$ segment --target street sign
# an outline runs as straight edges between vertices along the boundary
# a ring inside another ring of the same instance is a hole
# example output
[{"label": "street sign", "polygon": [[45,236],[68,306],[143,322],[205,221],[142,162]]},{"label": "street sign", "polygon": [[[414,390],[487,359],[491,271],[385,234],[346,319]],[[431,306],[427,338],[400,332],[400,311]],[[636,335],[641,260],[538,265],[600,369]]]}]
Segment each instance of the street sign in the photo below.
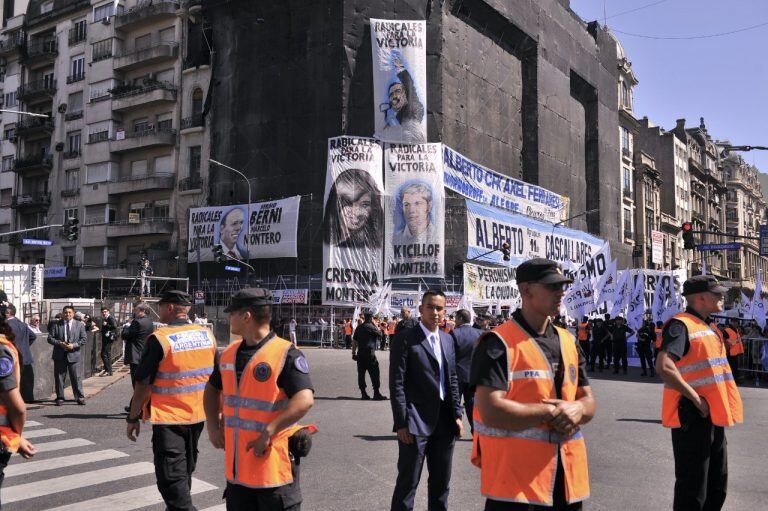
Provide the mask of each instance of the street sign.
[{"label": "street sign", "polygon": [[194,292],[194,297],[195,303],[196,305],[200,305],[205,303],[205,295],[204,291],[203,291],[198,290]]},{"label": "street sign", "polygon": [[224,266],[225,270],[235,272],[240,272],[241,270],[241,268],[236,266],[232,266],[226,265]]},{"label": "street sign", "polygon": [[663,232],[654,230],[651,230],[651,244],[652,248],[651,252],[652,256],[652,264],[663,264],[664,253],[663,250]]},{"label": "street sign", "polygon": [[736,250],[740,250],[742,244],[735,242],[730,243],[710,244],[701,244],[696,246],[696,250],[701,251],[712,251],[725,250],[729,251]]},{"label": "street sign", "polygon": [[25,245],[47,246],[51,246],[54,242],[50,240],[40,239],[35,239],[23,238],[22,240],[22,244]]},{"label": "street sign", "polygon": [[760,256],[768,256],[768,225],[760,225],[759,234],[759,250]]}]

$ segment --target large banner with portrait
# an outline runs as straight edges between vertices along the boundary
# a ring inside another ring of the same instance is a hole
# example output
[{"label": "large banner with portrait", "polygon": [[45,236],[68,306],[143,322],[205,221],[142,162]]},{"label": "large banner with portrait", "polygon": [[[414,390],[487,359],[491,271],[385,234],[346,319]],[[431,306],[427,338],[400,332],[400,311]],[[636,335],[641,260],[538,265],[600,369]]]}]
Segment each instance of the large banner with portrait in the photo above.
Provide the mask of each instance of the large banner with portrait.
[{"label": "large banner with portrait", "polygon": [[384,150],[384,173],[386,194],[385,205],[385,219],[384,274],[386,279],[410,277],[444,277],[444,191],[441,165],[440,144],[424,144],[410,145],[386,144]]},{"label": "large banner with portrait", "polygon": [[[278,200],[248,204],[194,208],[190,209],[188,238],[189,262],[193,263],[198,261],[205,262],[214,260],[212,249],[214,245],[221,244],[225,255],[240,260],[291,257],[297,257],[297,230],[300,196],[296,196]],[[248,228],[245,221],[250,215],[250,239],[247,239]]]},{"label": "large banner with portrait", "polygon": [[370,19],[371,35],[374,95],[375,138],[387,142],[417,144],[427,142],[426,41],[426,21],[402,21]]},{"label": "large banner with portrait", "polygon": [[546,189],[498,173],[474,162],[443,144],[443,163],[445,187],[473,201],[547,222],[556,223],[568,219],[569,205],[569,198]]},{"label": "large banner with portrait", "polygon": [[[542,257],[556,261],[566,268],[577,268],[589,261],[593,254],[603,246],[603,240],[582,231],[559,227],[524,216],[514,214],[468,200],[465,203],[467,208],[468,244],[467,258],[507,266],[517,266],[527,259]],[[501,250],[503,243],[510,243],[510,261],[504,261]]]},{"label": "large banner with portrait", "polygon": [[520,296],[516,281],[516,268],[506,267],[488,267],[470,263],[464,263],[464,294],[470,298],[473,306],[487,306],[491,305],[508,306],[512,309],[516,308],[520,303]]},{"label": "large banner with portrait", "polygon": [[384,241],[384,217],[382,171],[382,146],[375,139],[343,136],[329,139],[326,184],[324,198],[323,237],[323,283],[322,304],[345,306],[366,305],[370,295],[382,284],[382,252]]}]

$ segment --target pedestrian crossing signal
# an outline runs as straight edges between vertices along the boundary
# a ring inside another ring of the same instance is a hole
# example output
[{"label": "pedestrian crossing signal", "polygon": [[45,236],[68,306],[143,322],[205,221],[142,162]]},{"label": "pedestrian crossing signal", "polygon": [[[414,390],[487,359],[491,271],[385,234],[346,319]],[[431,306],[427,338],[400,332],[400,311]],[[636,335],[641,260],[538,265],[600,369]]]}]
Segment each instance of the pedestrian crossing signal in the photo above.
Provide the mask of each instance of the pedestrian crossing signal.
[{"label": "pedestrian crossing signal", "polygon": [[214,245],[212,250],[213,252],[214,260],[219,263],[223,263],[227,261],[227,257],[225,256],[223,252],[223,248],[221,244],[216,244],[218,245]]},{"label": "pedestrian crossing signal", "polygon": [[682,224],[682,232],[684,245],[684,249],[695,249],[695,244],[693,234],[693,227],[690,222],[686,222]]}]

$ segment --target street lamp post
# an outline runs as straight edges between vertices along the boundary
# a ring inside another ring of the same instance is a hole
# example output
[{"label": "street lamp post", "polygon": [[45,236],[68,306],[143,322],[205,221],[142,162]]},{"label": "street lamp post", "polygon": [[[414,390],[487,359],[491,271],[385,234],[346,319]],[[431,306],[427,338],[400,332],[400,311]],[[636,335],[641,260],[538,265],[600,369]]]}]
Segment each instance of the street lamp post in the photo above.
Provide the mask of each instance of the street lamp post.
[{"label": "street lamp post", "polygon": [[[252,193],[250,180],[239,170],[215,160],[209,158],[209,162],[225,168],[234,172],[240,176],[246,181],[248,189],[247,219],[246,230],[246,258],[248,262],[250,260],[250,256],[251,212]],[[249,273],[248,272],[250,265],[246,263],[246,274],[245,281],[247,286]]]}]

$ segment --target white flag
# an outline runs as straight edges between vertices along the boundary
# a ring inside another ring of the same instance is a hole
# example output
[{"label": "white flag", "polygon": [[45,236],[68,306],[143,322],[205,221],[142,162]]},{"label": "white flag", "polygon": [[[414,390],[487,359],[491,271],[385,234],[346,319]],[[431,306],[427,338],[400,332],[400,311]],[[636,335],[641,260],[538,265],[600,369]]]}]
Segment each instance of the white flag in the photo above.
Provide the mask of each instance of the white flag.
[{"label": "white flag", "polygon": [[608,310],[610,310],[613,305],[615,298],[617,282],[617,263],[614,259],[609,265],[608,269],[598,281],[595,289],[597,298],[596,303],[600,304],[605,303]]},{"label": "white flag", "polygon": [[665,323],[674,316],[674,315],[683,310],[683,300],[678,290],[675,289],[674,280],[670,280],[670,287],[668,291],[669,298],[665,310],[664,310],[660,320]]},{"label": "white flag", "polygon": [[644,297],[645,279],[645,274],[640,271],[637,275],[634,286],[628,306],[627,317],[627,322],[629,327],[636,330],[642,326],[645,309]]},{"label": "white flag", "polygon": [[[652,318],[654,322],[662,321],[662,317],[666,307],[667,301],[667,287],[662,279],[658,279],[656,285],[651,306],[652,312]],[[672,278],[670,278],[670,282],[674,282]]]},{"label": "white flag", "polygon": [[629,269],[621,271],[614,292],[614,302],[610,313],[613,318],[619,315],[626,306],[630,299],[634,288],[631,278],[631,273]]},{"label": "white flag", "polygon": [[751,304],[750,312],[750,316],[757,322],[761,329],[765,327],[766,319],[765,304],[762,297],[762,273],[761,269],[758,269],[756,287]]},{"label": "white flag", "polygon": [[584,276],[580,281],[569,289],[564,298],[564,303],[570,317],[580,320],[584,316],[592,313],[595,309],[594,298],[594,292],[591,280],[588,276]]}]

